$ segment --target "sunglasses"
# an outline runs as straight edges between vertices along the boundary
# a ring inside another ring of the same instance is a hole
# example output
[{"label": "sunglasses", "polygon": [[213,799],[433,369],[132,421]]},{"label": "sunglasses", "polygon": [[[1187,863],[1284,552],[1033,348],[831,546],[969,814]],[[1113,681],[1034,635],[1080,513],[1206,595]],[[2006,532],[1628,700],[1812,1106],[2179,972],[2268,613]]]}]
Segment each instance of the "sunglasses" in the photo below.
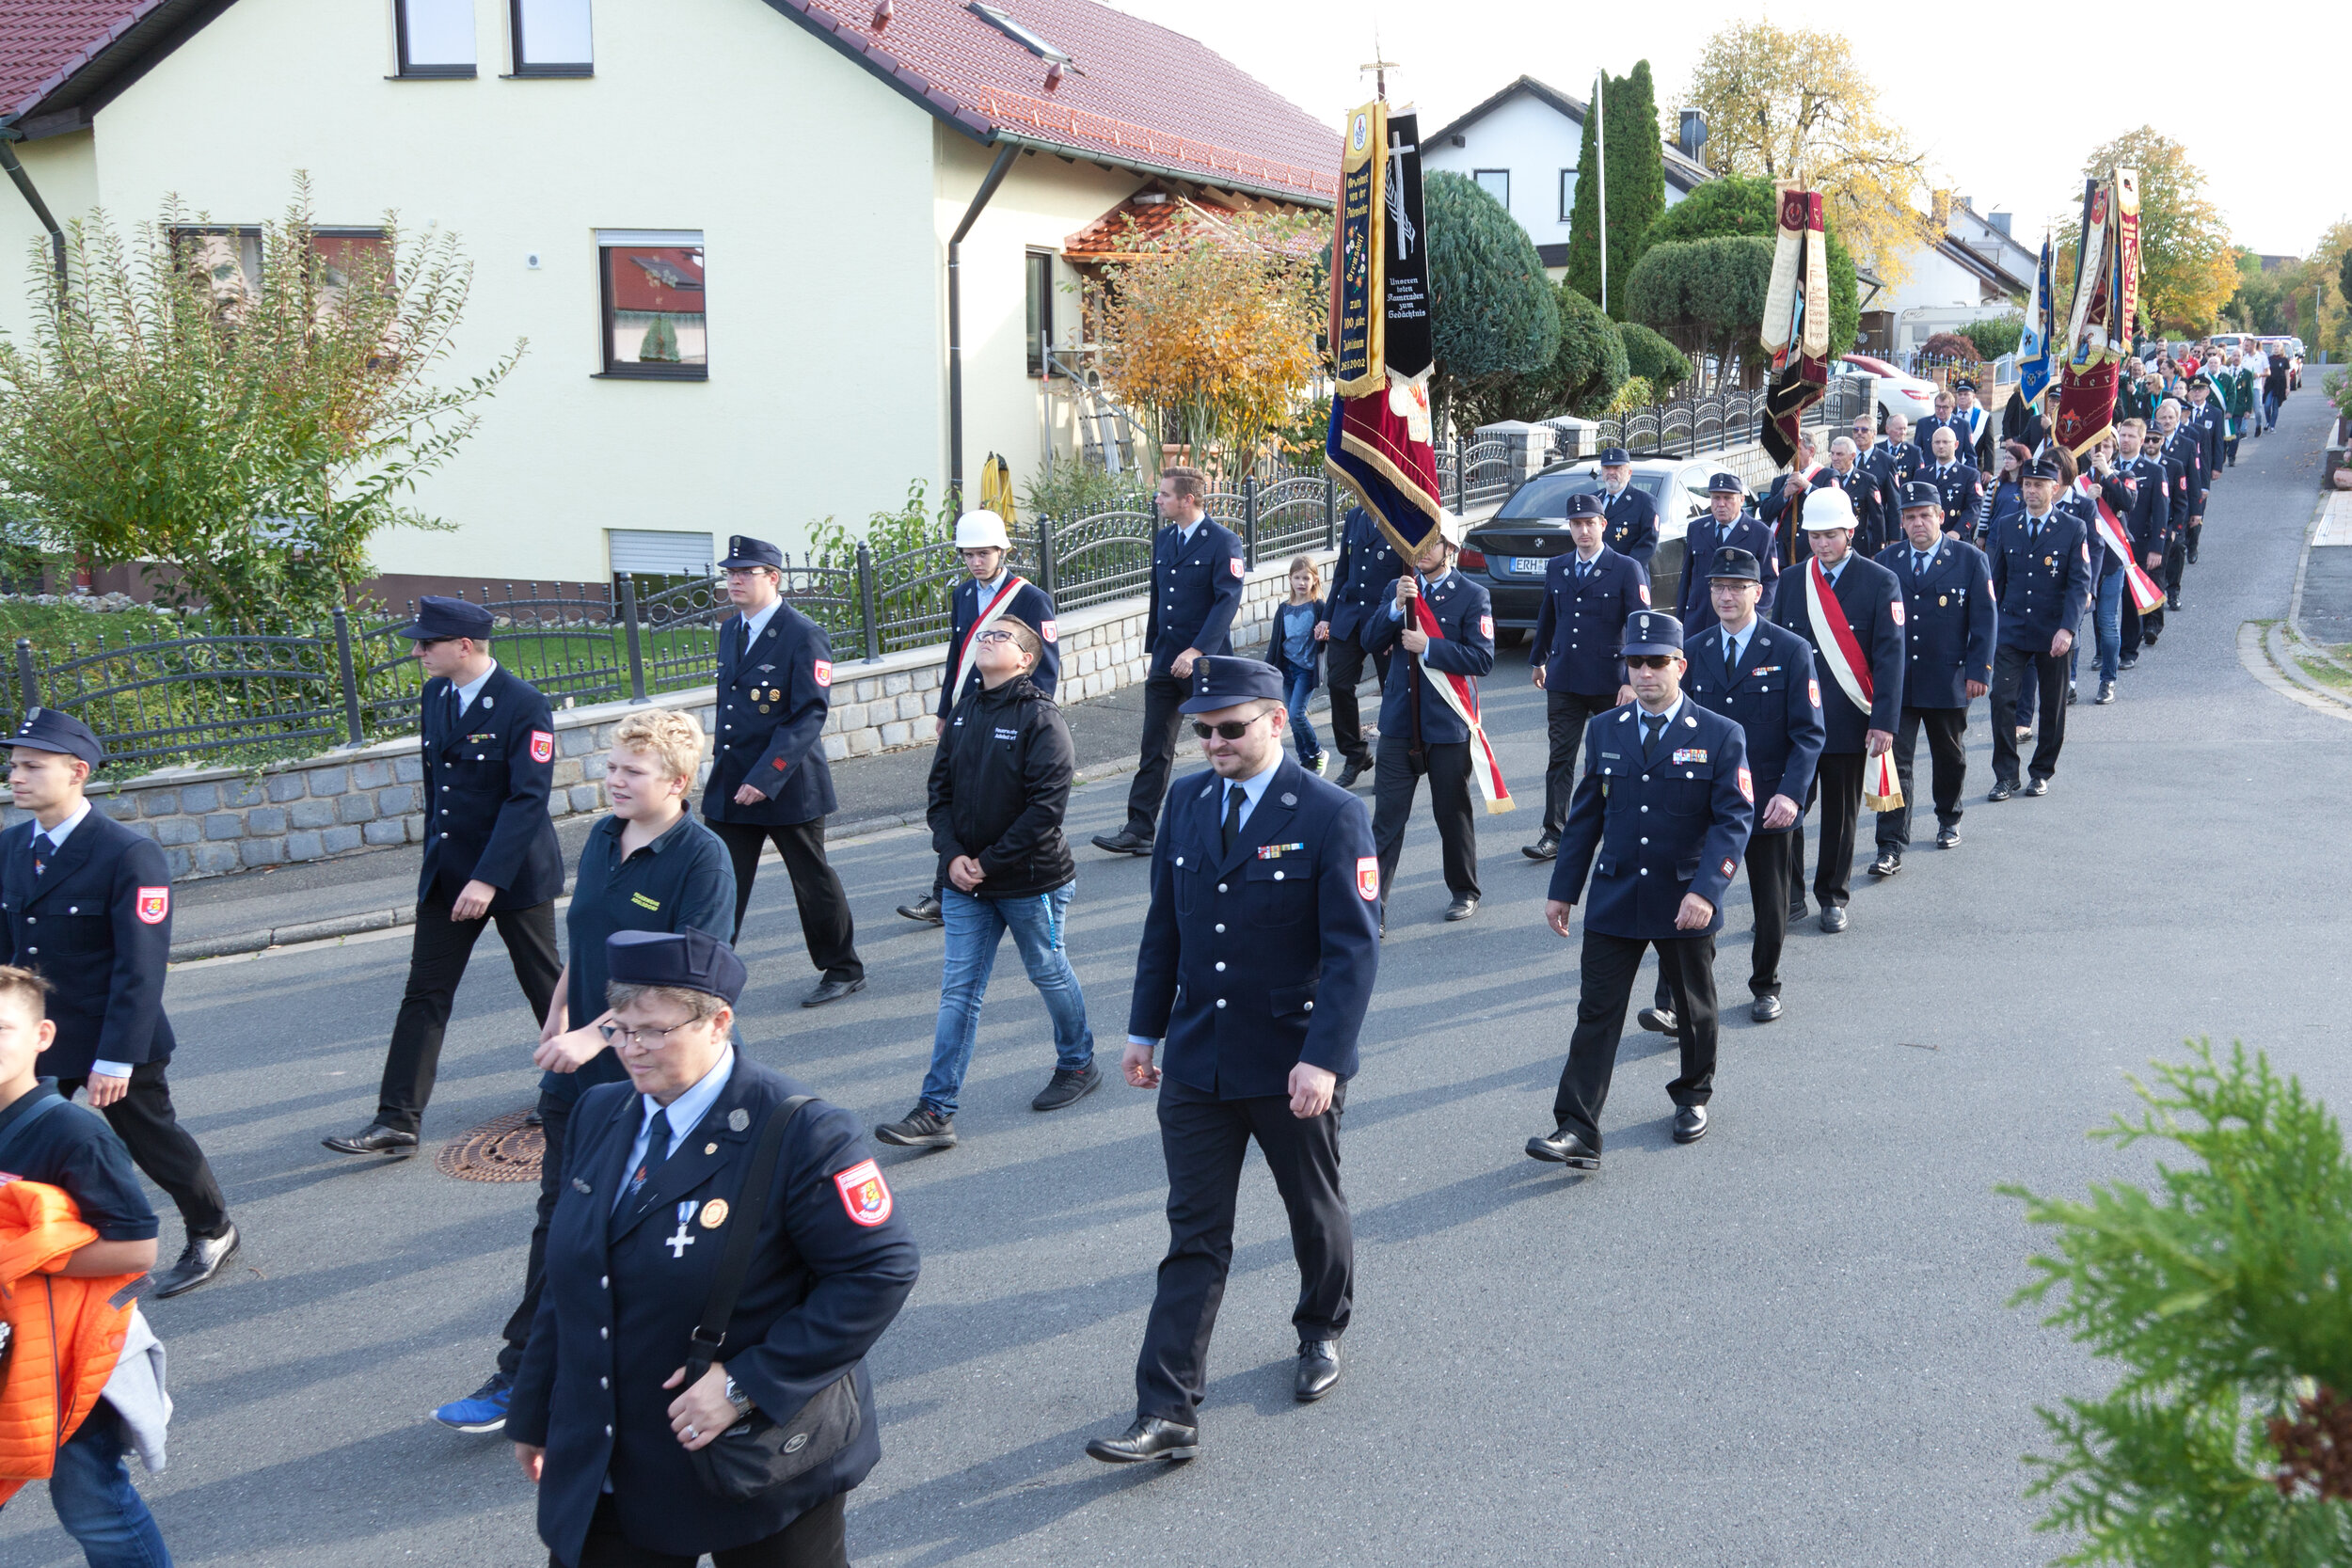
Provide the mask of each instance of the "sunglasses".
[{"label": "sunglasses", "polygon": [[1629,656],[1625,661],[1631,667],[1658,670],[1665,669],[1677,661],[1673,656],[1658,655],[1646,655],[1645,656]]},{"label": "sunglasses", "polygon": [[1205,740],[1214,735],[1229,741],[1240,739],[1258,720],[1268,716],[1262,714],[1251,720],[1240,721],[1223,721],[1216,724],[1195,721],[1192,726],[1195,736]]}]

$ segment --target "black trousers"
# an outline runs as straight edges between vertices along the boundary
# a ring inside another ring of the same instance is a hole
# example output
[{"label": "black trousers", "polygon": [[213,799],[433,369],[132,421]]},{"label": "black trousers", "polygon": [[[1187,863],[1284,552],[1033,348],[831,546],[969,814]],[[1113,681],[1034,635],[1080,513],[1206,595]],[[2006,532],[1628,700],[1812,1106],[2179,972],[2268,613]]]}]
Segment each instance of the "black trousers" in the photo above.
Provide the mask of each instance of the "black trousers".
[{"label": "black trousers", "polygon": [[2187,563],[2194,563],[2197,558],[2203,521],[2201,515],[2192,519],[2186,526],[2185,553]]},{"label": "black trousers", "polygon": [[1407,736],[1381,735],[1377,750],[1373,830],[1379,860],[1381,910],[1383,917],[1417,792],[1419,776],[1425,772],[1430,782],[1433,815],[1440,838],[1445,883],[1455,897],[1480,897],[1469,741],[1427,746],[1417,766]]},{"label": "black trousers", "polygon": [[1911,840],[1915,800],[1914,767],[1918,737],[1923,727],[1927,733],[1931,761],[1932,795],[1938,829],[1956,826],[1964,815],[1960,802],[1966,770],[1965,743],[1967,708],[1916,708],[1906,706],[1901,710],[1894,746],[1896,767],[1905,803],[1900,808],[1877,814],[1877,843],[1880,848],[1900,854]]},{"label": "black trousers", "polygon": [[438,1060],[454,997],[479,937],[495,921],[535,1022],[545,1022],[563,967],[557,949],[553,901],[463,922],[451,918],[452,900],[438,886],[418,904],[407,982],[394,1025],[380,1085],[376,1120],[389,1127],[416,1133],[436,1081]]},{"label": "black trousers", "polygon": [[1327,644],[1326,677],[1331,709],[1331,729],[1334,749],[1348,762],[1367,770],[1374,764],[1371,750],[1364,738],[1358,692],[1368,660],[1376,672],[1375,689],[1384,687],[1391,658],[1388,650],[1372,656],[1355,640],[1335,638]]},{"label": "black trousers", "polygon": [[562,1164],[568,1132],[568,1121],[577,1101],[541,1092],[536,1100],[547,1145],[542,1163],[540,1187],[527,1257],[525,1287],[521,1301],[501,1332],[503,1341],[498,1358],[498,1370],[511,1379],[517,1374],[544,1287],[547,1240],[551,1218],[563,1186]]},{"label": "black trousers", "polygon": [[[1784,948],[1789,918],[1789,895],[1794,847],[1801,843],[1800,826],[1779,832],[1752,833],[1743,861],[1755,915],[1750,990],[1754,997],[1778,996],[1783,989],[1777,966]],[[1667,968],[1661,958],[1654,1001],[1657,1007],[1669,1010],[1676,1006]]]},{"label": "black trousers", "polygon": [[853,920],[842,883],[825,857],[823,818],[797,824],[771,826],[705,820],[728,849],[736,879],[737,900],[735,938],[739,938],[762,846],[772,841],[779,851],[790,879],[808,955],[826,978],[852,982],[864,978],[864,966],[855,950]]},{"label": "black trousers", "polygon": [[[1817,798],[1821,806],[1818,857],[1813,881],[1814,897],[1824,908],[1848,906],[1858,816],[1863,800],[1867,753],[1824,753],[1820,759],[1805,804],[1809,810]],[[1803,881],[1803,825],[1801,816],[1792,848],[1790,903],[1800,897]]]},{"label": "black trousers", "polygon": [[1155,836],[1158,817],[1168,785],[1183,716],[1178,705],[1189,696],[1190,682],[1167,674],[1152,674],[1144,682],[1144,717],[1137,770],[1130,787],[1126,829],[1147,839]]},{"label": "black trousers", "polygon": [[1617,705],[1615,693],[1593,695],[1546,689],[1549,753],[1546,775],[1545,810],[1542,824],[1542,832],[1556,837],[1562,832],[1574,793],[1577,763],[1583,733],[1590,719]]},{"label": "black trousers", "polygon": [[1655,940],[1603,935],[1586,928],[1582,942],[1577,1018],[1553,1107],[1556,1124],[1575,1132],[1597,1152],[1602,1142],[1598,1125],[1613,1072],[1633,982],[1645,949],[1655,945],[1677,1016],[1681,1072],[1668,1085],[1669,1098],[1677,1106],[1704,1105],[1710,1100],[1717,1055],[1718,1016],[1712,967],[1715,941],[1712,933]]},{"label": "black trousers", "polygon": [[[167,1075],[167,1061],[135,1063],[124,1095],[101,1111],[139,1168],[174,1200],[189,1239],[214,1239],[225,1233],[230,1225],[222,1191],[199,1144],[177,1121]],[[56,1092],[69,1100],[87,1083],[87,1078],[58,1080]]]},{"label": "black trousers", "polygon": [[[708,1554],[714,1568],[848,1568],[845,1529],[845,1494],[838,1494],[803,1513],[782,1530],[761,1541]],[[622,1532],[612,1494],[600,1497],[585,1537],[577,1568],[693,1568],[704,1560],[700,1554],[690,1557],[636,1546]],[[551,1553],[548,1568],[565,1568]]]},{"label": "black trousers", "polygon": [[1994,770],[1996,781],[2015,785],[2019,780],[2019,753],[2013,726],[1997,721],[2013,710],[2022,685],[2030,676],[2037,684],[2040,711],[2028,772],[2032,778],[2045,780],[2054,776],[2065,733],[2067,711],[2068,661],[2065,657],[2004,645],[1996,648],[1992,692]]},{"label": "black trousers", "polygon": [[1352,1319],[1353,1259],[1352,1219],[1340,1182],[1339,1132],[1346,1085],[1339,1085],[1328,1112],[1309,1121],[1294,1117],[1287,1095],[1225,1100],[1168,1077],[1160,1084],[1157,1105],[1168,1185],[1169,1248],[1162,1262],[1136,1370],[1137,1414],[1193,1426],[1205,1393],[1207,1350],[1230,1269],[1239,1180],[1248,1143],[1255,1138],[1288,1214],[1301,1287],[1293,1320],[1300,1340],[1340,1338]]}]

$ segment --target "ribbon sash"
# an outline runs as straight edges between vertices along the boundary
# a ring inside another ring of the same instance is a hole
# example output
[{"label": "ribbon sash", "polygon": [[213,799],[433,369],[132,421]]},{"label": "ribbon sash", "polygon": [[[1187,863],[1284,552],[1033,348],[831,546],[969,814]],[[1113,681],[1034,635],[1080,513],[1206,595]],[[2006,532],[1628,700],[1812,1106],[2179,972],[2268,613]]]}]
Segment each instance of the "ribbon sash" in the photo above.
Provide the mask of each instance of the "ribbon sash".
[{"label": "ribbon sash", "polygon": [[1805,573],[1808,615],[1815,629],[1827,634],[1820,639],[1820,650],[1836,682],[1851,702],[1867,716],[1873,703],[1873,689],[1867,663],[1818,557],[1809,563]]},{"label": "ribbon sash", "polygon": [[2128,588],[2137,612],[2144,615],[2167,603],[2167,594],[2139,564],[2128,535],[2101,491],[2091,484],[2088,476],[2078,476],[2074,488],[2095,508],[2095,523],[2106,547],[2122,561]]},{"label": "ribbon sash", "polygon": [[1028,585],[1018,574],[1009,574],[1007,583],[985,609],[967,634],[960,651],[955,683],[950,692],[950,706],[959,700],[973,671],[979,635],[1005,613],[1020,589]]},{"label": "ribbon sash", "polygon": [[[1488,813],[1497,815],[1516,808],[1502,776],[1493,748],[1483,728],[1474,681],[1458,673],[1431,669],[1423,662],[1423,673],[1438,677],[1429,684],[1467,727],[1470,734],[1472,770]],[[1443,633],[1425,599],[1418,594],[1410,600],[1414,626],[1432,641],[1444,641]]]}]

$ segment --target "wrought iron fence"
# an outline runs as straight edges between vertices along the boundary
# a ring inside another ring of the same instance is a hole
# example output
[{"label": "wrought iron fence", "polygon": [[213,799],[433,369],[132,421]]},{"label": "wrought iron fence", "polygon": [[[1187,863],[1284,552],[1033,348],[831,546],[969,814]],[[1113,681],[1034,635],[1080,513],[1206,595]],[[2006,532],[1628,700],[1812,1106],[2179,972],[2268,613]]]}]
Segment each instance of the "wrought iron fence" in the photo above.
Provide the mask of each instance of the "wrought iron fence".
[{"label": "wrought iron fence", "polygon": [[[1761,439],[1768,391],[1733,389],[1629,410],[1597,420],[1596,447],[1622,446],[1636,456],[1686,457],[1724,451]],[[1867,377],[1832,376],[1821,399],[1806,411],[1805,423],[1841,425],[1869,410],[1871,391]]]}]

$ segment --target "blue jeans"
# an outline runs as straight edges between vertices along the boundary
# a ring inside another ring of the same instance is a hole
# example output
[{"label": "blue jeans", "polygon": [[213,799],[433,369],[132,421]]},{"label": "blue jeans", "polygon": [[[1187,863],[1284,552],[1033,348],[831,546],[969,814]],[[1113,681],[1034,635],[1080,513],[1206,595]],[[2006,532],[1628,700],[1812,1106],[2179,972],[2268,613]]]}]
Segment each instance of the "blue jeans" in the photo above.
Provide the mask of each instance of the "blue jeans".
[{"label": "blue jeans", "polygon": [[950,885],[941,889],[946,942],[943,987],[931,1064],[921,1091],[921,1102],[945,1117],[957,1112],[959,1092],[974,1050],[979,1014],[1002,936],[1009,929],[1053,1021],[1057,1069],[1079,1070],[1092,1064],[1094,1047],[1082,990],[1063,950],[1065,917],[1074,891],[1074,881],[1046,894],[1005,898],[977,898]]},{"label": "blue jeans", "polygon": [[1302,766],[1311,766],[1323,751],[1317,736],[1306,710],[1314,687],[1311,673],[1293,670],[1287,677],[1286,704],[1289,722],[1294,734],[1298,758]]},{"label": "blue jeans", "polygon": [[62,1527],[82,1547],[91,1568],[170,1568],[172,1560],[151,1513],[132,1484],[124,1462],[127,1442],[118,1415],[102,1398],[70,1440],[58,1449],[49,1485],[51,1500]]},{"label": "blue jeans", "polygon": [[2280,403],[2279,398],[2265,392],[2264,399],[2265,423],[2266,429],[2275,429]]},{"label": "blue jeans", "polygon": [[[2109,570],[2097,583],[2090,605],[2097,643],[2098,676],[2102,683],[2116,681],[2121,652],[2121,610],[2124,573],[2120,563]],[[2069,682],[2072,686],[2078,674],[2081,641],[2078,635],[2070,651]]]}]

